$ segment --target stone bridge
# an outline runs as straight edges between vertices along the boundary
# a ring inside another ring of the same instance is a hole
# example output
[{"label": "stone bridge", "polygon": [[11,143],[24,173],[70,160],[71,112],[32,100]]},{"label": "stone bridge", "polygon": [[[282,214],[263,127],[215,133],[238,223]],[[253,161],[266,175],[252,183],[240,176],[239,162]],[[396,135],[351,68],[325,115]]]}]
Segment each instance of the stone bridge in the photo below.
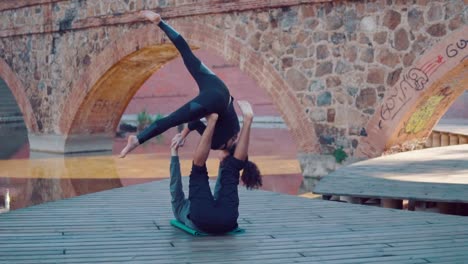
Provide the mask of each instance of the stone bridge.
[{"label": "stone bridge", "polygon": [[135,14],[142,9],[156,10],[183,35],[194,48],[201,48],[220,55],[256,81],[259,88],[267,91],[286,123],[296,143],[302,163],[320,160],[340,146],[354,159],[375,157],[394,145],[423,140],[452,103],[467,88],[468,40],[468,7],[463,0],[438,1],[420,0],[405,1],[401,0],[334,1],[328,0],[104,0],[17,0],[0,2],[0,77],[8,86],[17,100],[27,126],[31,150],[63,153],[89,151],[109,150],[122,113],[143,82],[179,54],[155,26],[136,18]]}]

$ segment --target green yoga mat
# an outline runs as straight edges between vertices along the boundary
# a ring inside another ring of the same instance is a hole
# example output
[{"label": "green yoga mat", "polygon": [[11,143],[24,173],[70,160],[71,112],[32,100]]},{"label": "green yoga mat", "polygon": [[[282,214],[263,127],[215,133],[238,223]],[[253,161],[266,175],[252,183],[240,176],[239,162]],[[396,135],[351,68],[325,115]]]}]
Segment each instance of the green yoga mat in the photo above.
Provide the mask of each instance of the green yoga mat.
[{"label": "green yoga mat", "polygon": [[[179,221],[175,219],[174,219],[170,221],[170,223],[171,225],[184,231],[194,236],[208,236],[212,234],[205,233],[200,231],[197,231],[187,226]],[[245,231],[244,229],[237,227],[239,228],[237,228],[225,234],[231,235],[244,233]]]}]

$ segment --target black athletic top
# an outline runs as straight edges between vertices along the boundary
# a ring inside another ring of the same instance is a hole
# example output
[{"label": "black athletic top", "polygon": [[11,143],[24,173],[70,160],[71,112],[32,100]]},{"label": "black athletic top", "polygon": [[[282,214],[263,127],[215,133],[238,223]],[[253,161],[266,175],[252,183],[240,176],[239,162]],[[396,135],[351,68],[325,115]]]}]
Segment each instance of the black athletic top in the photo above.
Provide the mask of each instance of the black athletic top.
[{"label": "black athletic top", "polygon": [[[212,140],[211,149],[218,149],[222,146],[230,139],[234,136],[240,131],[240,127],[238,117],[233,106],[234,98],[231,97],[231,102],[228,107],[228,108],[224,114],[220,114],[216,123]],[[206,126],[201,120],[197,120],[188,123],[188,127],[190,131],[196,130],[200,135],[205,131]]]}]

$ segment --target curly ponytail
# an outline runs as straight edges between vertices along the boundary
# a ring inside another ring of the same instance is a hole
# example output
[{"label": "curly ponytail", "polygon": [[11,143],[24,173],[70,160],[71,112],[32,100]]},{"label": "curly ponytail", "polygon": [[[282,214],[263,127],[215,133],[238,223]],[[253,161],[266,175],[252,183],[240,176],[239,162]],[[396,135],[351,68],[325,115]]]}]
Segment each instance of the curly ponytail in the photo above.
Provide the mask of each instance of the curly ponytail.
[{"label": "curly ponytail", "polygon": [[[255,163],[250,161],[247,159],[245,166],[242,172],[241,179],[241,180],[248,190],[258,189],[258,188],[262,186],[262,178],[261,173],[258,167]],[[235,150],[237,146],[237,144],[233,144],[229,150],[229,155],[234,155]]]},{"label": "curly ponytail", "polygon": [[257,189],[262,186],[262,177],[258,167],[255,163],[252,162],[247,160],[241,176],[241,180],[248,190]]}]

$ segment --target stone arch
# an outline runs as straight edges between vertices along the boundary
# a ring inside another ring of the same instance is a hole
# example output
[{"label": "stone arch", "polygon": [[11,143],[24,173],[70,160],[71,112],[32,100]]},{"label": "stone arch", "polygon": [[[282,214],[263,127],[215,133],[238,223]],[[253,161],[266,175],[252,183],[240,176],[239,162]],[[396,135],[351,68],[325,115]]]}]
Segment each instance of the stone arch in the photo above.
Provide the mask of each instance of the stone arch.
[{"label": "stone arch", "polygon": [[37,133],[39,129],[38,128],[38,124],[35,116],[34,115],[33,109],[25,91],[24,87],[20,80],[4,60],[0,59],[0,76],[5,82],[11,91],[16,100],[20,110],[23,115],[24,122],[28,130],[28,133]]},{"label": "stone arch", "polygon": [[[100,98],[94,93],[98,92],[98,88],[106,81],[105,74],[111,75],[117,69],[116,65],[127,56],[137,51],[142,47],[148,46],[158,41],[151,41],[151,39],[159,39],[159,36],[154,29],[147,26],[128,34],[122,38],[114,41],[98,55],[92,58],[90,64],[78,81],[72,88],[65,104],[67,106],[61,115],[59,123],[60,132],[65,135],[72,134],[73,131],[77,132],[82,123],[87,121],[82,119],[87,117],[85,116],[79,117],[80,113],[89,111],[93,106],[91,100],[95,100]],[[94,131],[88,131],[89,135]]]},{"label": "stone arch", "polygon": [[[72,90],[67,103],[71,107],[65,110],[61,117],[60,126],[61,131],[64,135],[106,133],[114,133],[116,127],[123,112],[131,99],[143,82],[165,63],[175,58],[178,54],[173,45],[165,44],[161,31],[152,25],[148,25],[128,33],[122,38],[114,42],[93,60],[83,76]],[[239,66],[241,70],[256,81],[258,85],[267,91],[271,96],[287,125],[297,145],[299,152],[319,152],[315,131],[311,123],[303,112],[297,99],[292,89],[272,66],[248,47],[235,38],[221,31],[202,24],[171,22],[188,42],[192,45],[216,52],[222,56],[228,61]],[[139,67],[139,71],[131,71],[139,76],[123,86],[125,90],[116,92],[107,86],[111,80],[131,67]],[[112,117],[106,116],[107,113],[114,113]]]},{"label": "stone arch", "polygon": [[379,155],[387,149],[394,145],[414,141],[422,141],[428,136],[438,121],[458,97],[468,86],[468,41],[464,38],[468,29],[468,25],[453,33],[426,51],[412,66],[405,69],[396,85],[388,90],[382,104],[367,125],[368,137],[361,140],[357,155],[363,157],[374,157]]}]

